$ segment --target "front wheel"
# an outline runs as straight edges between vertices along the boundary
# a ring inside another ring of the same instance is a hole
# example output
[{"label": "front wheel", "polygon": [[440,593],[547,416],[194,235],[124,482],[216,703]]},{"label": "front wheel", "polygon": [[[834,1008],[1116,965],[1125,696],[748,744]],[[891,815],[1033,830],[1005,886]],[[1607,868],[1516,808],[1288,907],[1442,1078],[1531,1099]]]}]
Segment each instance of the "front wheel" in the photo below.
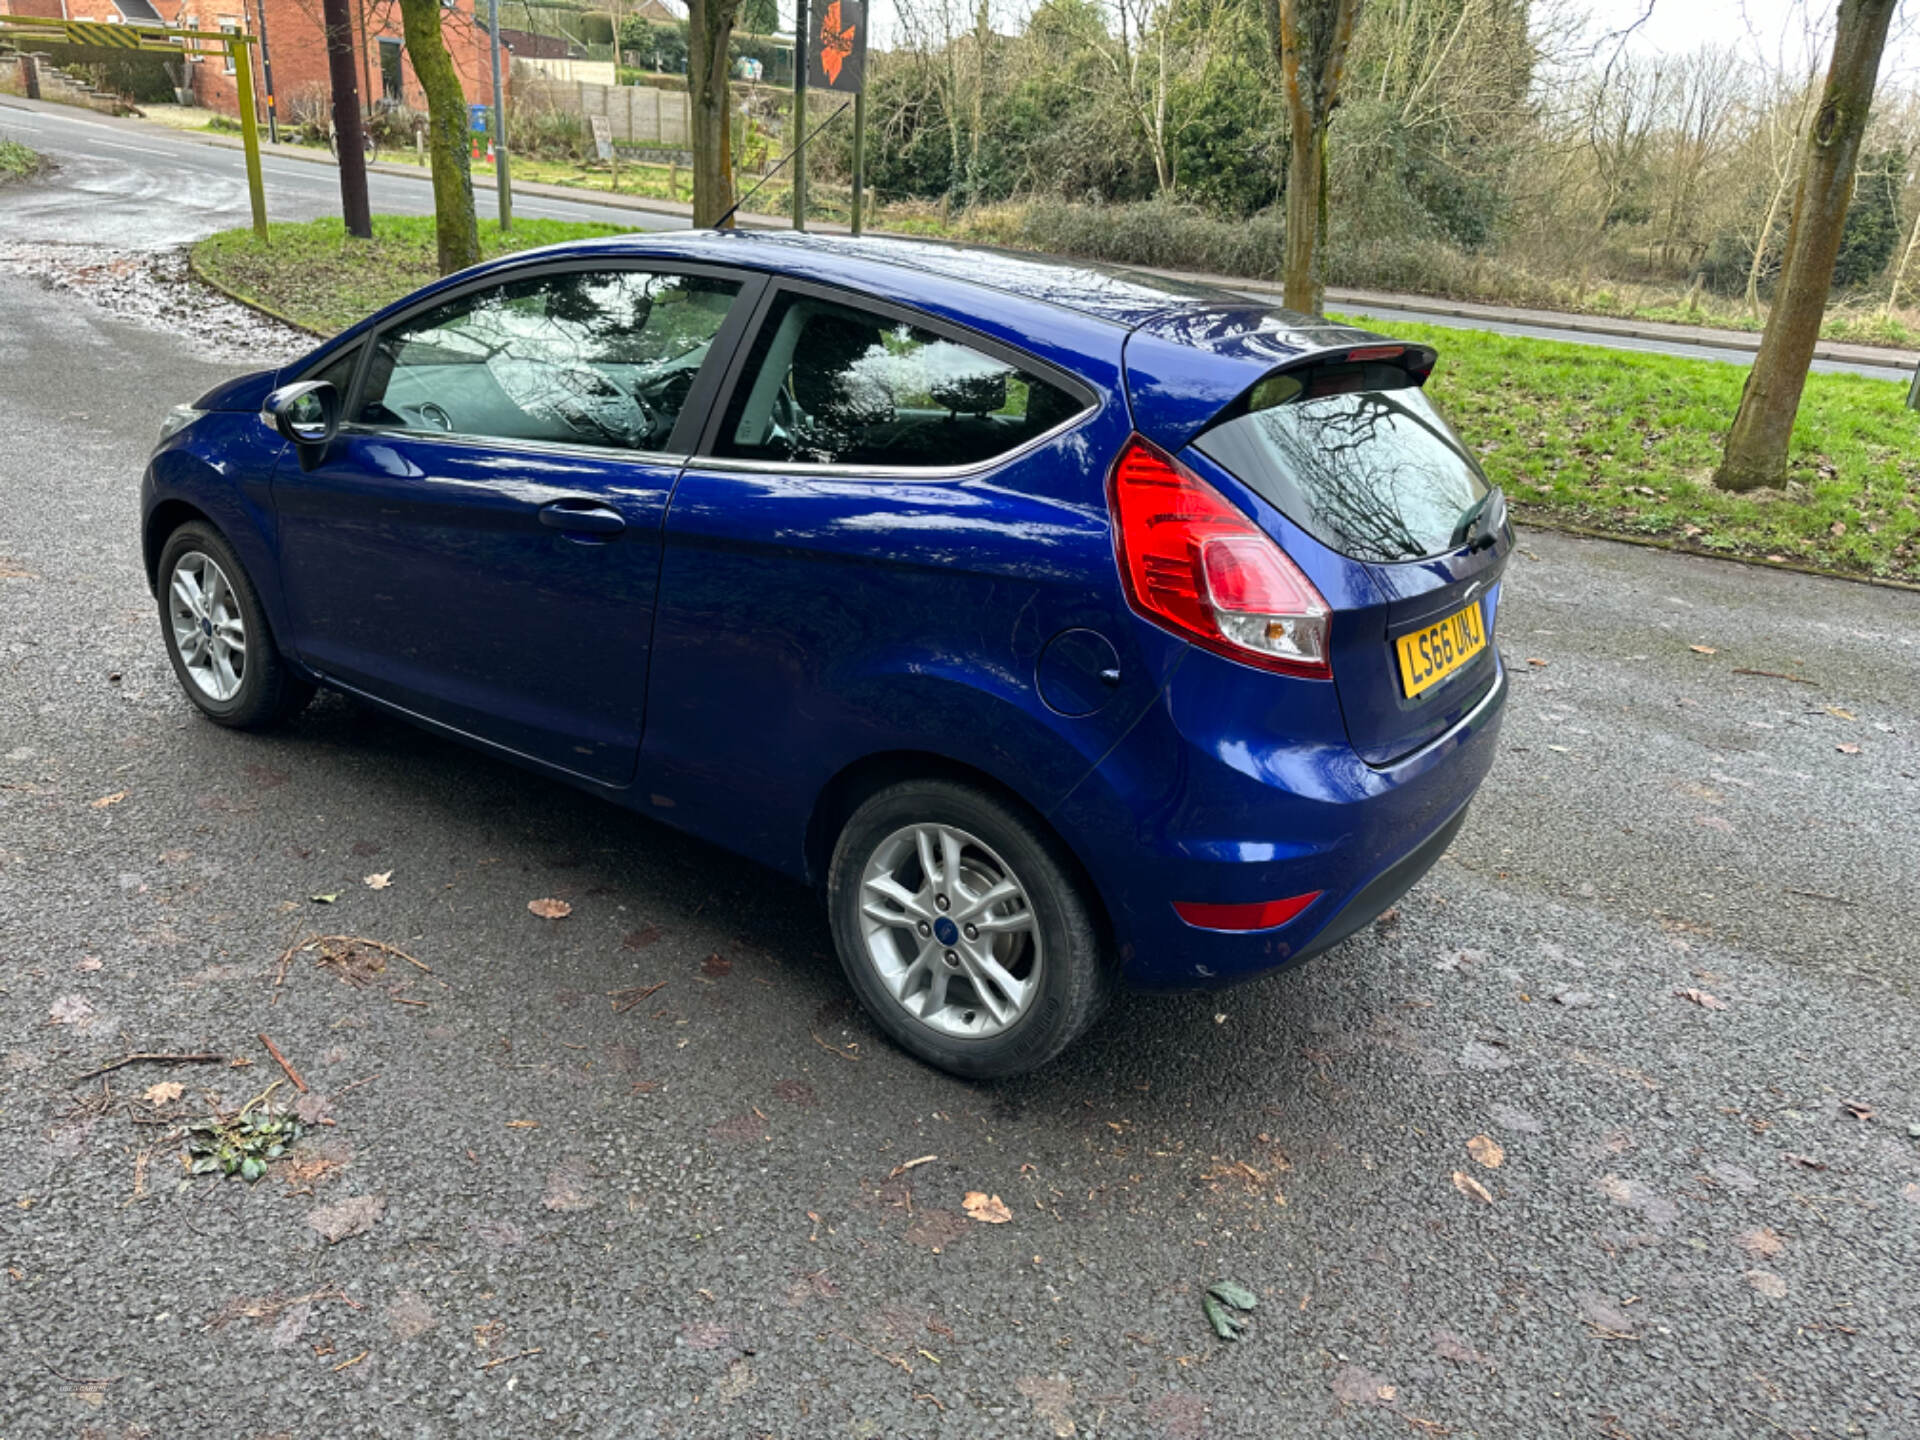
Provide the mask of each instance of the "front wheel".
[{"label": "front wheel", "polygon": [[1034,1070],[1059,1053],[1093,1023],[1113,985],[1086,896],[1058,842],[1027,815],[982,788],[930,779],[892,785],[867,799],[845,824],[836,846],[827,881],[831,925],[842,964],[860,1000],[892,1039],[924,1061],[966,1079],[998,1078]]},{"label": "front wheel", "polygon": [[294,673],[277,651],[266,616],[250,578],[224,538],[210,526],[194,521],[173,532],[163,549],[159,567],[159,604],[167,653],[186,697],[211,720],[233,728],[262,729],[294,715],[313,697],[313,685]]}]

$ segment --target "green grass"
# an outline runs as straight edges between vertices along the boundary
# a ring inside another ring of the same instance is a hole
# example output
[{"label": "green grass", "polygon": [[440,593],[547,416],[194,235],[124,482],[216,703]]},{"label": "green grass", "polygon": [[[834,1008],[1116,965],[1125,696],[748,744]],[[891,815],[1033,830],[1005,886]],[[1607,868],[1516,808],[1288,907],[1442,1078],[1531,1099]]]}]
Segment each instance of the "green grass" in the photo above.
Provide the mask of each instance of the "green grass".
[{"label": "green grass", "polygon": [[[223,289],[321,334],[333,334],[438,277],[433,219],[401,216],[374,216],[372,241],[349,240],[339,219],[270,226],[270,243],[260,244],[249,229],[227,230],[199,242],[192,251],[195,268]],[[488,257],[584,237],[623,233],[619,226],[524,218],[504,237],[493,220],[480,221],[481,250]]]},{"label": "green grass", "polygon": [[1903,384],[1848,374],[1811,374],[1795,425],[1787,488],[1736,495],[1714,489],[1711,479],[1747,373],[1745,366],[1394,322],[1393,335],[1434,345],[1442,357],[1429,387],[1520,514],[1727,555],[1784,560],[1834,571],[1920,582],[1920,413],[1905,408]]},{"label": "green grass", "polygon": [[[1800,409],[1786,489],[1733,496],[1714,489],[1711,478],[1747,372],[1745,366],[1395,322],[1393,335],[1434,345],[1442,357],[1429,387],[1521,515],[1733,556],[1780,559],[1839,572],[1920,582],[1920,412],[1907,410],[1901,384],[1846,374],[1812,374]],[[437,277],[431,219],[379,216],[373,242],[348,241],[338,220],[274,226],[264,247],[245,229],[216,234],[194,247],[195,266],[222,287],[325,334],[342,328]],[[617,231],[613,226],[526,219],[504,238],[490,221],[481,225],[487,255]]]},{"label": "green grass", "polygon": [[0,181],[25,178],[37,172],[41,164],[41,156],[23,144],[0,136]]}]

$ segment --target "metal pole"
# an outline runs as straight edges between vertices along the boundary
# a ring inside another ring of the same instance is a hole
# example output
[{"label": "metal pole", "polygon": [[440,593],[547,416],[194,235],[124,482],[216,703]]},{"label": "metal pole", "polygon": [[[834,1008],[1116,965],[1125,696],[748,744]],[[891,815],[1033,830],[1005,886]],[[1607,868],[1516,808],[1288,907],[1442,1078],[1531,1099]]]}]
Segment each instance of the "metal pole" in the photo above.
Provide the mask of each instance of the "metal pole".
[{"label": "metal pole", "polygon": [[268,126],[270,143],[278,144],[276,93],[271,65],[267,31],[266,0],[256,0],[259,22],[259,49],[263,75]]},{"label": "metal pole", "polygon": [[361,108],[354,55],[354,30],[348,0],[323,0],[325,33],[344,225],[348,235],[369,240],[372,234],[366,178]]},{"label": "metal pole", "polygon": [[796,0],[793,102],[792,126],[794,138],[792,187],[793,205],[793,228],[798,232],[806,229],[806,99],[809,38],[808,29],[808,0]]},{"label": "metal pole", "polygon": [[263,244],[269,240],[252,80],[250,47],[243,39],[235,38],[226,42],[227,51],[234,64],[237,99],[241,123],[254,234]]},{"label": "metal pole", "polygon": [[[498,0],[489,0],[489,25],[491,44],[494,143],[496,166],[499,227],[503,234],[511,230],[512,202],[507,140],[502,97],[502,73],[498,7]],[[616,34],[616,81],[618,67]]]},{"label": "metal pole", "polygon": [[863,233],[863,220],[865,144],[865,100],[864,86],[855,93],[853,112],[852,162],[851,233],[857,237]]},{"label": "metal pole", "polygon": [[1907,407],[1920,412],[1920,363],[1917,363],[1914,377],[1911,383],[1907,398]]}]

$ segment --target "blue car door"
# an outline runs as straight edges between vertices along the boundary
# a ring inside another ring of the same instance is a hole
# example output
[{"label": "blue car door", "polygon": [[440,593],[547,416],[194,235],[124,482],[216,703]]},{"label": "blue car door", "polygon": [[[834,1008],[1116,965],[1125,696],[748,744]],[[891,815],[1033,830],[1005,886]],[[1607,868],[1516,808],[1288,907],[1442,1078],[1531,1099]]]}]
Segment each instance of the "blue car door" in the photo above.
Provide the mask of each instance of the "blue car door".
[{"label": "blue car door", "polygon": [[709,358],[723,356],[743,281],[725,274],[609,265],[539,270],[480,283],[389,323],[369,341],[340,435],[316,463],[289,452],[276,469],[273,488],[291,645],[305,662],[334,680],[414,715],[605,785],[628,784],[637,765],[664,513],[687,449],[681,423],[696,426]]}]

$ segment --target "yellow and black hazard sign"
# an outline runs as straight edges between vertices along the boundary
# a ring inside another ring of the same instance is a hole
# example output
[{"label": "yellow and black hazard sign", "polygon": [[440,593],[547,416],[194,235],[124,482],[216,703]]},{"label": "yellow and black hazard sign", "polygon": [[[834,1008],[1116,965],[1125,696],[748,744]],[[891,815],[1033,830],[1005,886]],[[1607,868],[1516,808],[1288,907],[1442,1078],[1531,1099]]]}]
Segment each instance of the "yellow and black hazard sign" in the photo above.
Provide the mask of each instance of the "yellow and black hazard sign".
[{"label": "yellow and black hazard sign", "polygon": [[94,21],[69,21],[23,17],[0,17],[0,38],[103,49],[166,53],[175,55],[216,53],[233,46],[251,46],[254,42],[253,36],[231,33],[105,23]]},{"label": "yellow and black hazard sign", "polygon": [[83,21],[66,21],[60,23],[70,43],[108,48],[135,50],[141,48],[142,31],[122,25]]}]

